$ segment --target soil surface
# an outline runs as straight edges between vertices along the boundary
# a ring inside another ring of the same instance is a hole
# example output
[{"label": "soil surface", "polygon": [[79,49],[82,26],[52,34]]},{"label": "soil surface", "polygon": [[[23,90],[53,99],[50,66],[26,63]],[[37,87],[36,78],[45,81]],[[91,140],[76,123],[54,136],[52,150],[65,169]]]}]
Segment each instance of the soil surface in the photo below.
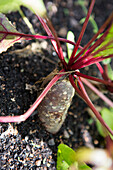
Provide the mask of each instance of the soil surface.
[{"label": "soil surface", "polygon": [[[19,124],[15,123],[0,123],[0,170],[13,169],[42,169],[46,170],[48,169],[52,170],[56,169],[56,161],[57,147],[61,142],[66,144],[76,150],[79,146],[98,147],[105,147],[103,139],[97,132],[95,122],[90,123],[90,117],[87,111],[87,106],[82,99],[80,99],[76,94],[74,97],[66,119],[62,127],[58,133],[54,135],[47,132],[39,120],[38,115],[32,114],[26,121]],[[24,41],[16,44],[5,52],[0,55],[0,115],[4,116],[11,115],[20,115],[26,112],[36,99],[37,97],[37,89],[33,87],[40,78],[45,77],[56,68],[59,60],[50,42],[51,41],[37,41],[33,40],[31,41]],[[53,24],[58,36],[66,38],[66,34],[70,29],[75,34],[76,40],[78,37],[82,26],[79,21],[86,16],[81,6],[77,4],[77,1],[71,0],[55,0],[51,1],[45,0],[45,4],[47,8],[49,16]],[[110,14],[113,9],[113,1],[109,0],[97,0],[93,12],[98,28],[102,25]],[[6,15],[9,19],[16,27],[18,31],[25,33],[30,33],[30,31],[18,12],[13,12]],[[39,22],[36,16],[27,9],[22,7],[24,13],[33,25],[35,32],[46,35]],[[86,44],[94,34],[92,25],[89,23],[81,45]],[[80,71],[93,76],[99,76],[96,66],[93,66]],[[100,99],[94,101],[94,104],[101,107],[106,106]],[[66,52],[66,47],[64,43],[61,43],[64,51]],[[88,1],[86,0],[86,6],[88,7]]]}]

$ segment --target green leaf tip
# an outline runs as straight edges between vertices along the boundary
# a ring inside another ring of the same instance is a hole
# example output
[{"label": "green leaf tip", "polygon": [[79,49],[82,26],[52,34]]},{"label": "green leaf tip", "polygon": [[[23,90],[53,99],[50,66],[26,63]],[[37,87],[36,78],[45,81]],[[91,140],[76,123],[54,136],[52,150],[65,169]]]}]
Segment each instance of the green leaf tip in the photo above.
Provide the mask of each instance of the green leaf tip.
[{"label": "green leaf tip", "polygon": [[104,38],[102,43],[94,50],[94,53],[92,53],[93,57],[101,57],[99,56],[105,57],[113,54],[113,23],[112,23],[107,34]]}]

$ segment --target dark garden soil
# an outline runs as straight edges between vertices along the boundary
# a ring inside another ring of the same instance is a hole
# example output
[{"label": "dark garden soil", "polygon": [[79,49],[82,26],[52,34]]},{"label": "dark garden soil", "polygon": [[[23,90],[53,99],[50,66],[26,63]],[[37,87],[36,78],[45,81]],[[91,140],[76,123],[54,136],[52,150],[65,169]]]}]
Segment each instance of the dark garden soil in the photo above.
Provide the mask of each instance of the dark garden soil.
[{"label": "dark garden soil", "polygon": [[[104,147],[105,145],[102,137],[100,137],[97,131],[96,126],[94,121],[90,122],[90,117],[87,111],[87,105],[79,97],[75,95],[74,97],[66,119],[62,127],[58,133],[54,135],[47,132],[42,125],[38,118],[38,114],[30,116],[26,121],[19,124],[15,123],[0,123],[0,170],[13,169],[42,169],[46,170],[48,169],[52,170],[56,169],[56,161],[57,147],[61,142],[66,144],[74,149],[76,149],[81,146],[98,147]],[[36,99],[37,97],[37,90],[33,86],[40,78],[45,77],[56,67],[59,60],[51,45],[50,41],[37,41],[33,40],[31,41],[23,41],[16,44],[5,52],[0,55],[0,115],[4,116],[7,115],[20,115],[26,112]],[[75,3],[78,1],[70,0],[57,0],[51,1],[45,0],[45,3],[48,10],[48,14],[59,36],[66,37],[67,31],[72,30],[77,38],[81,30],[82,26],[79,22],[85,15],[82,8]],[[99,27],[103,24],[113,9],[113,1],[109,0],[97,0],[96,4],[94,8],[93,13],[95,16],[95,20]],[[17,30],[26,33],[30,33],[28,28],[17,11],[6,15],[12,23],[16,26]],[[36,33],[45,34],[36,16],[27,9],[23,7],[21,8],[27,17],[28,17],[34,28]],[[84,45],[93,35],[93,29],[91,24],[89,23],[85,34],[83,38],[82,45]],[[87,68],[82,71],[90,75],[96,76],[98,72],[95,66],[90,67],[92,68]],[[99,100],[93,102],[100,107],[107,106]],[[65,44],[63,44],[62,42],[62,46],[65,52],[66,50]]]}]

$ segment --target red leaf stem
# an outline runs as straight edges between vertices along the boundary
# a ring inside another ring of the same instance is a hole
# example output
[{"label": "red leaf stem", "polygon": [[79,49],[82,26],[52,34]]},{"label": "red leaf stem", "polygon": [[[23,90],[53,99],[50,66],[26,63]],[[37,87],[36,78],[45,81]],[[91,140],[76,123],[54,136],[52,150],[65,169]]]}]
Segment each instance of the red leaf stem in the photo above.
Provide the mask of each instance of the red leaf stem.
[{"label": "red leaf stem", "polygon": [[75,75],[88,79],[102,83],[106,85],[113,86],[113,83],[111,82],[107,82],[109,81],[104,80],[94,77],[83,74],[79,72],[75,71]]},{"label": "red leaf stem", "polygon": [[[27,38],[30,39],[28,38],[33,39],[49,39],[53,37],[49,36],[51,37],[47,36],[37,35],[27,34],[16,32],[11,32],[7,31],[9,32],[4,31],[0,31],[0,34],[5,34],[19,37],[23,37],[27,39]],[[0,41],[1,41],[1,40],[0,39]]]},{"label": "red leaf stem", "polygon": [[[63,42],[71,44],[75,46],[77,44],[75,42],[62,38],[58,37],[59,41],[63,41]],[[79,48],[82,49],[83,49],[83,47],[79,45]]]},{"label": "red leaf stem", "polygon": [[95,63],[100,62],[104,60],[109,58],[113,58],[113,54],[109,55],[104,57],[105,56],[101,56],[97,58],[92,58],[86,61],[83,61],[81,64],[81,66],[76,67],[72,68],[74,67],[71,68],[76,70],[77,69],[85,68],[83,67],[89,66],[93,64],[97,64]]},{"label": "red leaf stem", "polygon": [[58,54],[60,60],[63,65],[63,66],[66,70],[67,64],[64,58],[62,48],[58,39],[58,37],[55,30],[54,31],[54,27],[53,27],[51,22],[46,18],[47,23],[52,32],[54,36],[56,45],[57,45],[58,52],[59,56]]},{"label": "red leaf stem", "polygon": [[[39,20],[46,32],[49,36],[53,37],[53,35],[51,31],[45,22],[41,17],[37,15],[37,16]],[[59,55],[60,55],[58,50],[56,41],[55,40],[51,40],[51,42],[55,50],[59,57]]]},{"label": "red leaf stem", "polygon": [[109,129],[109,127],[105,122],[99,113],[95,108],[93,104],[89,98],[82,83],[80,79],[79,79],[78,83],[84,96],[84,99],[85,101],[91,109],[97,118],[103,126],[107,129],[109,133],[113,136],[113,131],[112,131],[110,127]]},{"label": "red leaf stem", "polygon": [[83,48],[74,58],[72,58],[69,65],[73,64],[85,51],[96,39],[98,36],[99,35],[103,32],[108,25],[113,21],[113,11],[106,21],[101,27],[99,30],[93,37]]},{"label": "red leaf stem", "polygon": [[[31,107],[29,108],[27,112],[22,115],[18,116],[1,116],[0,118],[0,122],[5,122],[3,123],[7,122],[5,123],[12,122],[21,122],[26,120],[33,112],[38,106],[43,99],[46,95],[50,89],[55,83],[55,82],[61,78],[64,74],[59,74],[61,75],[56,75],[49,83],[37,99]],[[61,70],[60,73],[65,71],[63,70]]]},{"label": "red leaf stem", "polygon": [[[84,97],[82,93],[78,87],[76,85],[73,79],[73,77],[70,73],[69,78],[69,79],[72,85],[75,89],[75,93],[76,92],[83,98]],[[77,76],[76,78],[78,78]]]},{"label": "red leaf stem", "polygon": [[108,76],[108,65],[106,63],[104,66],[104,74],[102,76],[104,79],[109,81],[110,80],[111,81],[109,77]]},{"label": "red leaf stem", "polygon": [[95,43],[89,48],[85,54],[81,57],[73,64],[71,64],[73,65],[69,67],[74,68],[72,67],[77,66],[75,68],[79,69],[77,68],[79,67],[83,64],[83,60],[84,62],[91,54],[95,49],[97,47],[102,43],[104,39],[107,35],[109,31],[109,28]]},{"label": "red leaf stem", "polygon": [[80,92],[78,94],[82,97],[87,104],[91,109],[97,118],[103,126],[107,129],[109,133],[113,136],[113,132],[108,126],[102,118],[98,111],[96,110],[93,104],[89,98],[81,81],[79,77],[78,79],[78,83],[80,88],[80,91],[75,84],[73,79],[71,74],[69,78],[70,78],[70,81],[73,87],[79,91],[76,92]]},{"label": "red leaf stem", "polygon": [[[56,32],[53,27],[52,24],[47,17],[45,17],[47,24],[45,22],[41,17],[37,15],[38,18],[46,32],[49,36],[53,36],[55,39],[56,40],[51,40],[51,42],[55,50],[59,57],[59,60],[60,58],[62,65],[63,63],[64,68],[66,68],[67,64],[64,59],[63,52],[59,41],[57,36]],[[50,26],[50,30],[49,28]]]},{"label": "red leaf stem", "polygon": [[[0,43],[3,39],[4,41],[4,38],[8,35],[16,36],[20,38],[21,40],[21,38],[30,39],[48,39],[55,40],[54,36],[53,38],[52,35],[50,36],[34,35],[30,34],[18,33],[20,32],[16,33],[18,32],[12,32],[0,31],[0,34],[4,34],[6,36],[4,37],[0,40]],[[66,39],[58,37],[58,40],[63,42],[71,44],[75,46],[76,44],[76,43]],[[83,49],[83,47],[81,46],[78,47],[81,49]]]},{"label": "red leaf stem", "polygon": [[100,63],[96,63],[97,66],[101,74],[102,75],[104,71]]},{"label": "red leaf stem", "polygon": [[[93,8],[95,1],[96,0],[92,0],[87,14],[86,18],[84,23],[80,34],[76,44],[73,51],[69,61],[69,64],[72,63],[71,61],[74,57],[77,51],[83,36],[87,25],[89,20],[89,18],[93,9]],[[77,59],[77,58],[76,57],[76,59]]]},{"label": "red leaf stem", "polygon": [[[104,71],[102,67],[99,63],[96,63],[97,66],[104,80],[106,80],[111,83],[113,83],[113,82],[108,76],[108,66],[106,65],[104,65]],[[108,85],[106,87],[112,94],[113,92],[113,87]]]},{"label": "red leaf stem", "polygon": [[102,91],[100,91],[88,81],[86,79],[82,78],[81,79],[83,83],[84,83],[95,93],[104,101],[111,107],[113,107],[113,102],[109,99],[102,93],[100,92]]}]

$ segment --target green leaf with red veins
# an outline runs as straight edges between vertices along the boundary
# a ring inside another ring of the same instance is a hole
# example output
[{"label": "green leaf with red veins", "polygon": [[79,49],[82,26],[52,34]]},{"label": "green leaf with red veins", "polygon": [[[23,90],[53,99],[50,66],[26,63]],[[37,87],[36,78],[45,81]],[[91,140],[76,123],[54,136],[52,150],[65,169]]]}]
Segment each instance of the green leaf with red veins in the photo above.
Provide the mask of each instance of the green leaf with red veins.
[{"label": "green leaf with red veins", "polygon": [[6,15],[4,15],[0,13],[0,31],[5,33],[0,33],[0,52],[1,54],[4,50],[5,51],[11,46],[15,43],[15,41],[17,42],[20,38],[14,35],[11,35],[7,33],[10,32],[18,33],[18,32],[14,27],[8,20],[5,16]]},{"label": "green leaf with red veins", "polygon": [[112,24],[107,35],[106,37],[105,35],[104,41],[95,49],[97,50],[94,50],[93,54],[92,52],[93,57],[98,57],[102,56],[105,57],[113,54],[113,24]]}]

